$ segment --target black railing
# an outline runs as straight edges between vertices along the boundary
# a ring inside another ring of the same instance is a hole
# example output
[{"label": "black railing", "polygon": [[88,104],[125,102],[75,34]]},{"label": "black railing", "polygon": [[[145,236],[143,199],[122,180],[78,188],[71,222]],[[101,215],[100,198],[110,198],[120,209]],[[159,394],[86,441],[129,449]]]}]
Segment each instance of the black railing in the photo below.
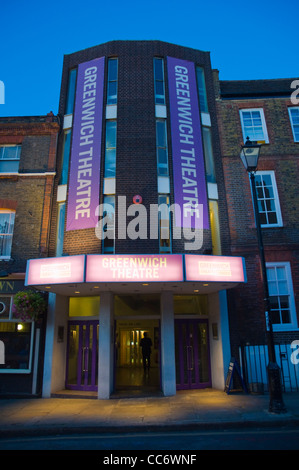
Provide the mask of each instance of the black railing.
[{"label": "black railing", "polygon": [[[241,365],[243,378],[248,388],[251,393],[263,393],[269,391],[268,387],[267,366],[269,361],[268,356],[268,350],[267,345],[264,344],[260,345],[248,345],[239,347],[240,363]],[[299,391],[299,364],[293,363],[292,360],[292,354],[294,351],[289,344],[275,344],[275,351],[277,363],[281,371],[281,377],[283,392],[288,392]]]}]

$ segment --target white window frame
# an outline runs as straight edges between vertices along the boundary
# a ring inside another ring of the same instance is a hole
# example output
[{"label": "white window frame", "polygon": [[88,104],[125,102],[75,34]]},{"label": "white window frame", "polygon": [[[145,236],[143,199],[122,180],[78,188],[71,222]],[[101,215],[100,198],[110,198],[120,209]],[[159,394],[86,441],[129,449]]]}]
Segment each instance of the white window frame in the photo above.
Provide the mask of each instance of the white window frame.
[{"label": "white window frame", "polygon": [[299,107],[289,107],[288,110],[291,126],[294,140],[294,142],[299,142],[299,136],[297,139],[296,137],[294,129],[293,119],[291,111],[295,109],[298,110],[298,116],[299,114]]},{"label": "white window frame", "polygon": [[266,262],[266,268],[277,267],[285,267],[287,285],[288,287],[289,304],[290,310],[290,323],[284,324],[273,324],[273,331],[287,331],[291,330],[298,329],[298,325],[296,311],[294,294],[290,262]]},{"label": "white window frame", "polygon": [[[282,227],[283,223],[281,211],[279,198],[276,181],[275,175],[275,171],[271,170],[267,171],[258,171],[257,170],[256,175],[270,175],[274,195],[275,207],[276,214],[277,218],[277,223],[273,224],[261,224],[262,229],[263,228],[269,228]],[[257,199],[258,197],[258,193],[256,188]]]},{"label": "white window frame", "polygon": [[[5,145],[0,145],[0,162],[18,162],[18,166],[17,170],[13,170],[11,169],[7,171],[0,171],[0,174],[7,173],[18,173],[19,169],[20,156],[21,152],[21,145],[19,144],[9,144]],[[5,150],[9,148],[15,148],[15,156],[12,158],[5,158]]]},{"label": "white window frame", "polygon": [[[9,253],[8,255],[1,255],[0,253],[0,260],[6,259],[7,260],[11,258],[12,243],[14,231],[15,213],[15,211],[14,210],[6,209],[0,209],[0,214],[4,214],[3,213],[7,214],[11,214],[12,218],[13,216],[12,227],[12,231],[11,233],[3,234],[0,231],[0,235],[4,235],[10,237],[11,237],[11,241]],[[11,221],[10,224],[11,226]]]},{"label": "white window frame", "polygon": [[[240,115],[240,119],[242,128],[243,140],[245,143],[248,136],[244,129],[243,117],[243,113],[246,112],[259,112],[260,114],[262,125],[264,137],[265,138],[258,141],[264,141],[265,143],[269,143],[269,141],[266,123],[263,108],[248,108],[244,109],[239,109]],[[249,139],[252,140],[258,140],[256,139]]]}]

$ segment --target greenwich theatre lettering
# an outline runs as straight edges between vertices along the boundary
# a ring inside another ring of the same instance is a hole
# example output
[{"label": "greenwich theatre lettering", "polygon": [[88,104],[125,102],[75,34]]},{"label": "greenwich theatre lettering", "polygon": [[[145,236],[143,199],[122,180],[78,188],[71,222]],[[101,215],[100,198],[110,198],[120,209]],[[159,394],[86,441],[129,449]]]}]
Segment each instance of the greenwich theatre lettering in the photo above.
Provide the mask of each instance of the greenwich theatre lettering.
[{"label": "greenwich theatre lettering", "polygon": [[96,227],[97,222],[96,209],[99,203],[100,173],[102,126],[103,95],[104,73],[104,57],[102,57],[79,65],[77,81],[72,144],[70,167],[68,205],[66,230],[76,230]]},{"label": "greenwich theatre lettering", "polygon": [[120,281],[133,282],[156,282],[183,281],[183,264],[181,255],[91,255],[87,255],[86,272],[86,282],[116,282]]},{"label": "greenwich theatre lettering", "polygon": [[169,87],[170,108],[173,162],[174,190],[175,203],[180,207],[180,216],[176,212],[176,226],[182,227],[201,228],[209,229],[209,221],[206,188],[204,160],[199,112],[197,88],[194,63],[169,57],[167,59]]},{"label": "greenwich theatre lettering", "polygon": [[167,260],[165,257],[161,258],[153,257],[155,258],[142,258],[126,257],[124,258],[103,258],[102,263],[102,267],[111,271],[113,279],[133,279],[140,280],[159,279],[159,270],[167,267]]}]

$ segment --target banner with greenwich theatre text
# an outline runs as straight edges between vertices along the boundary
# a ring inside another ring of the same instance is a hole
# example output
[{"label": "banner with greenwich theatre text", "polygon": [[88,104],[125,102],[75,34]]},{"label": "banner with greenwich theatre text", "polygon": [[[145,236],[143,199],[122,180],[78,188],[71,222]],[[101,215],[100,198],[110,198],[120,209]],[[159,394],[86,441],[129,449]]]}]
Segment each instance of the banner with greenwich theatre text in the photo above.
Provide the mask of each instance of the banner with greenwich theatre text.
[{"label": "banner with greenwich theatre text", "polygon": [[174,195],[175,203],[180,210],[175,212],[176,227],[209,229],[209,216],[206,187],[204,157],[198,99],[195,69],[194,63],[176,58],[167,57],[168,78],[170,106],[171,133],[173,161]]},{"label": "banner with greenwich theatre text", "polygon": [[101,149],[102,127],[103,100],[104,78],[104,70],[105,58],[101,57],[88,62],[82,63],[78,67],[75,107],[74,112],[72,146],[71,150],[70,169],[68,193],[68,202],[66,231],[92,228],[96,227],[98,219],[96,215],[96,209],[99,203],[100,175]]}]

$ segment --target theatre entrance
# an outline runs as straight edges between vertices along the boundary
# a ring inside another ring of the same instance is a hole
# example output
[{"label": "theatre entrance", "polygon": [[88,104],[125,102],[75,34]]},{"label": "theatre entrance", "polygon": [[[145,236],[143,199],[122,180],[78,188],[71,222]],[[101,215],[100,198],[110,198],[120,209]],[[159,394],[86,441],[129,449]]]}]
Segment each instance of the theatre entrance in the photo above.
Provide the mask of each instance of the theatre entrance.
[{"label": "theatre entrance", "polygon": [[[141,320],[135,319],[133,320],[117,320],[115,323],[115,385],[114,389],[116,393],[121,393],[135,396],[154,393],[160,390],[160,341],[159,320]],[[141,339],[144,337],[145,332],[152,342],[150,360],[150,367],[144,370],[142,350],[140,346]]]},{"label": "theatre entrance", "polygon": [[87,321],[69,321],[68,326],[67,366],[66,375],[66,388],[71,390],[92,391],[97,391],[98,375],[98,351],[99,321]]},{"label": "theatre entrance", "polygon": [[190,319],[179,319],[175,321],[175,345],[176,367],[176,377],[177,389],[197,389],[211,387],[210,353],[209,349],[208,320]]}]

